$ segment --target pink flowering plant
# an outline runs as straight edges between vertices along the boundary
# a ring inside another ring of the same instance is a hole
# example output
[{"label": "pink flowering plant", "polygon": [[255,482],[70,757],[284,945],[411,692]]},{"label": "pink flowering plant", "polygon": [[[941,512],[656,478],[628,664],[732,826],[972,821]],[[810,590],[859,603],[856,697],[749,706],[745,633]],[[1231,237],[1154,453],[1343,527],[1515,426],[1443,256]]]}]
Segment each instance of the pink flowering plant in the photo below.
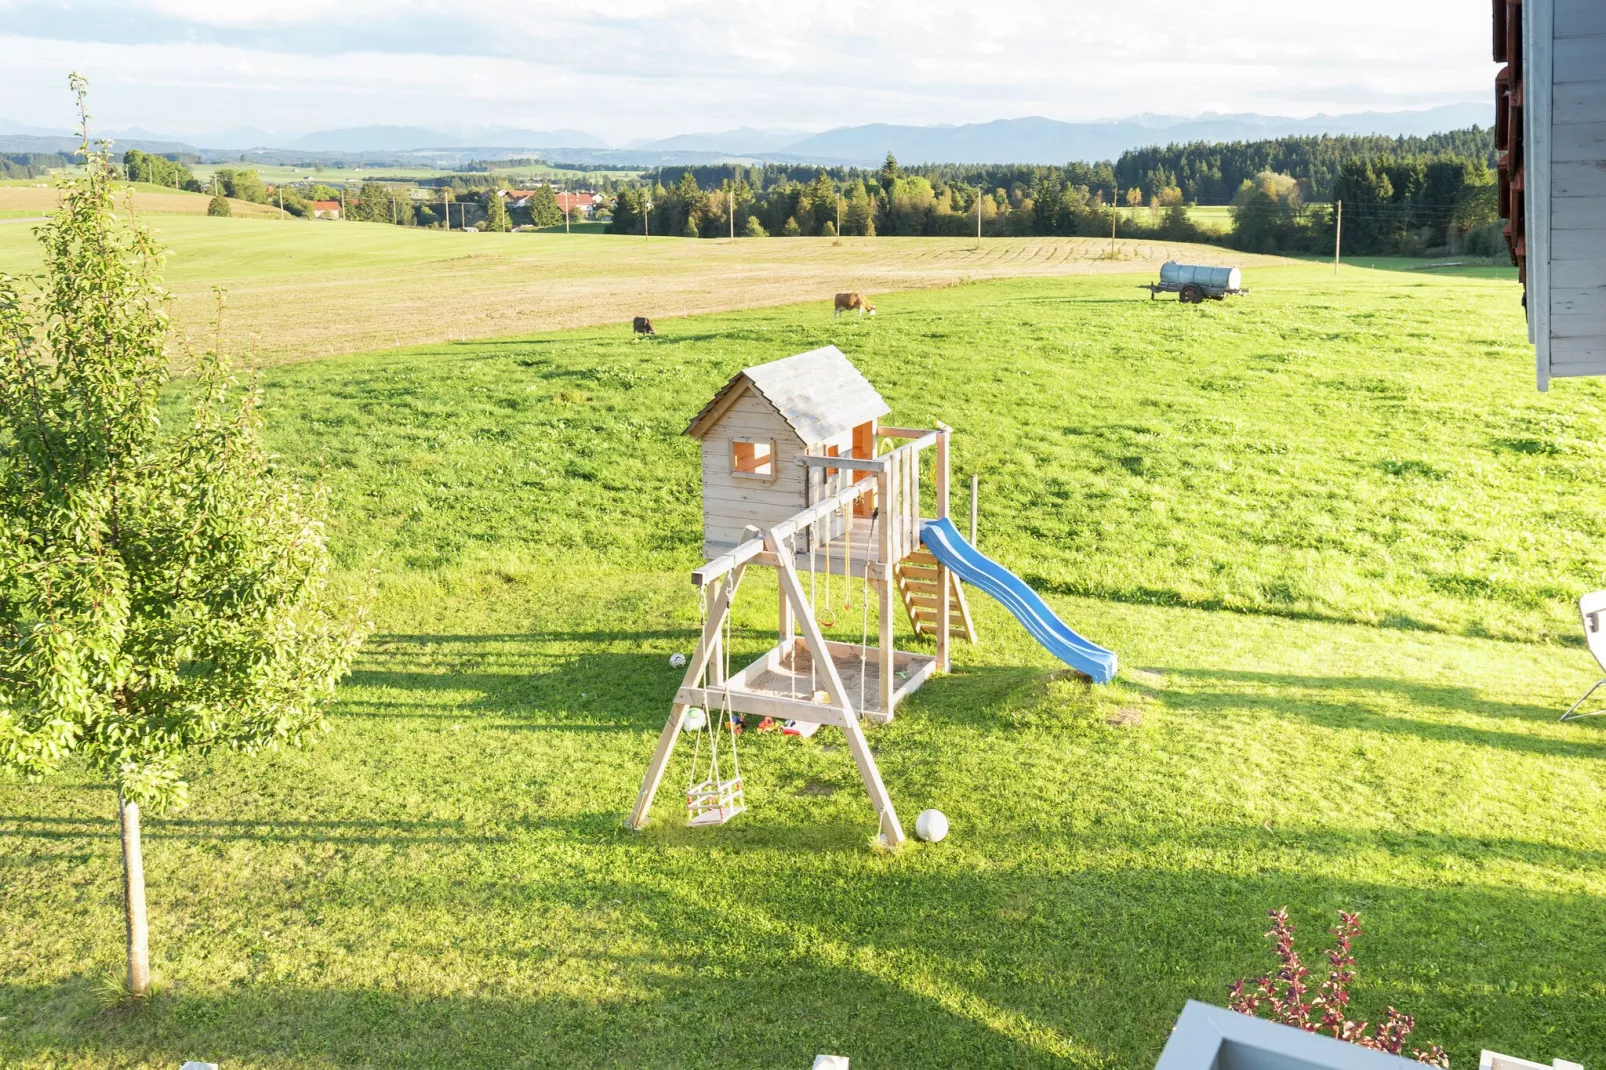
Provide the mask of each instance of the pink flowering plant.
[{"label": "pink flowering plant", "polygon": [[[1274,925],[1265,935],[1272,939],[1279,967],[1271,973],[1252,980],[1240,980],[1230,985],[1229,1009],[1246,1015],[1265,1018],[1309,1032],[1327,1035],[1366,1048],[1401,1056],[1414,1029],[1414,1018],[1390,1006],[1376,1026],[1349,1018],[1349,986],[1356,976],[1352,943],[1362,932],[1358,913],[1339,912],[1339,927],[1330,931],[1337,941],[1326,953],[1330,966],[1326,979],[1312,986],[1309,968],[1302,963],[1294,946],[1294,929],[1285,907],[1268,913]],[[1425,1051],[1412,1047],[1410,1054],[1420,1062],[1447,1069],[1449,1060],[1443,1048],[1435,1044]]]}]

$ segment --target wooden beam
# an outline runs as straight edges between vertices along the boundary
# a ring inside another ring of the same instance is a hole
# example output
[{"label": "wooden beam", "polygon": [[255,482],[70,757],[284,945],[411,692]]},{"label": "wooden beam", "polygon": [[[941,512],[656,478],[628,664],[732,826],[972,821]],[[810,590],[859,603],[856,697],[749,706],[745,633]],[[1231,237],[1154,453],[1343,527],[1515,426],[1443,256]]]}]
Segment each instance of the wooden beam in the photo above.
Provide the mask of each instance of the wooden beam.
[{"label": "wooden beam", "polygon": [[[648,767],[635,805],[627,822],[629,827],[638,830],[646,826],[651,806],[681,728],[684,712],[689,704],[681,702],[677,691],[677,697]],[[721,585],[709,608],[709,614],[696,650],[683,678],[682,689],[696,685],[718,644],[724,621],[745,567],[739,564],[731,573],[729,581]]]},{"label": "wooden beam", "polygon": [[799,462],[809,467],[839,469],[872,472],[879,472],[885,469],[887,463],[882,458],[862,459],[844,455],[831,457],[808,455],[799,458]]},{"label": "wooden beam", "polygon": [[[732,685],[729,690],[729,701],[733,711],[783,719],[791,719],[844,727],[850,712],[839,706],[752,692]],[[692,700],[686,703],[692,705],[704,689],[682,688],[677,694],[677,701]],[[724,687],[707,689],[708,699],[723,702],[727,695]]]},{"label": "wooden beam", "polygon": [[843,731],[867,792],[877,814],[883,841],[889,846],[897,846],[905,837],[894,808],[869,749],[856,713],[817,622],[809,608],[794,566],[780,551],[780,527],[770,529],[765,538],[768,548],[783,559],[778,573],[785,596],[791,599],[800,620],[805,641],[818,669],[823,669],[827,692],[843,713]]}]

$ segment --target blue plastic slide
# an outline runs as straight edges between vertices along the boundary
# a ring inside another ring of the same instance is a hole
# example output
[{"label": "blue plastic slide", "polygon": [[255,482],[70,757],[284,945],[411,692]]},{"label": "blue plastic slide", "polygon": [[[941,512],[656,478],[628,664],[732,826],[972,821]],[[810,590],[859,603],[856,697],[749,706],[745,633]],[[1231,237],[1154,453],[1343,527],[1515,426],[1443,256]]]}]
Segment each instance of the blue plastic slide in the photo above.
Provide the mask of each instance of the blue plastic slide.
[{"label": "blue plastic slide", "polygon": [[1060,621],[1049,606],[1022,580],[975,549],[961,536],[950,519],[924,520],[921,525],[921,539],[934,556],[963,580],[983,590],[1009,610],[1038,642],[1067,665],[1098,683],[1107,683],[1116,675],[1117,659],[1115,654],[1083,638]]}]

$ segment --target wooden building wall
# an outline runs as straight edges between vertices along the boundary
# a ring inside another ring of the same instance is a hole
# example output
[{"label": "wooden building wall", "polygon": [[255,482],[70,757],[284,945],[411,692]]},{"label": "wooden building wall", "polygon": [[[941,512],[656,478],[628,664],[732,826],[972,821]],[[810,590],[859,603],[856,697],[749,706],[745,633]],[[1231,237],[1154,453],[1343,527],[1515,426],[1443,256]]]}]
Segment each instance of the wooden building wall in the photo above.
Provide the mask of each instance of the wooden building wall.
[{"label": "wooden building wall", "polygon": [[[1545,390],[1553,377],[1606,374],[1606,0],[1529,0],[1506,7],[1520,10],[1520,23],[1506,29],[1504,39],[1512,60],[1503,74],[1521,122],[1520,165],[1510,164],[1520,193],[1521,234],[1531,341],[1535,344],[1539,387]],[[1497,23],[1496,48],[1503,38]]]},{"label": "wooden building wall", "polygon": [[[740,541],[743,528],[750,523],[766,527],[785,520],[806,506],[805,466],[800,462],[806,447],[786,421],[762,395],[744,388],[702,440],[702,473],[705,557],[713,557],[734,547]],[[770,480],[762,480],[733,474],[731,461],[733,439],[775,441],[775,476]]]}]

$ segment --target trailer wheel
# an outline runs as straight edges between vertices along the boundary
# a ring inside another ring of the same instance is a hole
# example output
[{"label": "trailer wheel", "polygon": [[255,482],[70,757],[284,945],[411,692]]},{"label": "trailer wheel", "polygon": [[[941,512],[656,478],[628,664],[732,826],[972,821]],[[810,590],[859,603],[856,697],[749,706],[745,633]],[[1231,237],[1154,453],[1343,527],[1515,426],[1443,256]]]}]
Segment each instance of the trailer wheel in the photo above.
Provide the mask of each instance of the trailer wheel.
[{"label": "trailer wheel", "polygon": [[1180,292],[1179,301],[1183,303],[1202,303],[1204,294],[1201,288],[1195,284],[1190,283],[1184,286]]}]

